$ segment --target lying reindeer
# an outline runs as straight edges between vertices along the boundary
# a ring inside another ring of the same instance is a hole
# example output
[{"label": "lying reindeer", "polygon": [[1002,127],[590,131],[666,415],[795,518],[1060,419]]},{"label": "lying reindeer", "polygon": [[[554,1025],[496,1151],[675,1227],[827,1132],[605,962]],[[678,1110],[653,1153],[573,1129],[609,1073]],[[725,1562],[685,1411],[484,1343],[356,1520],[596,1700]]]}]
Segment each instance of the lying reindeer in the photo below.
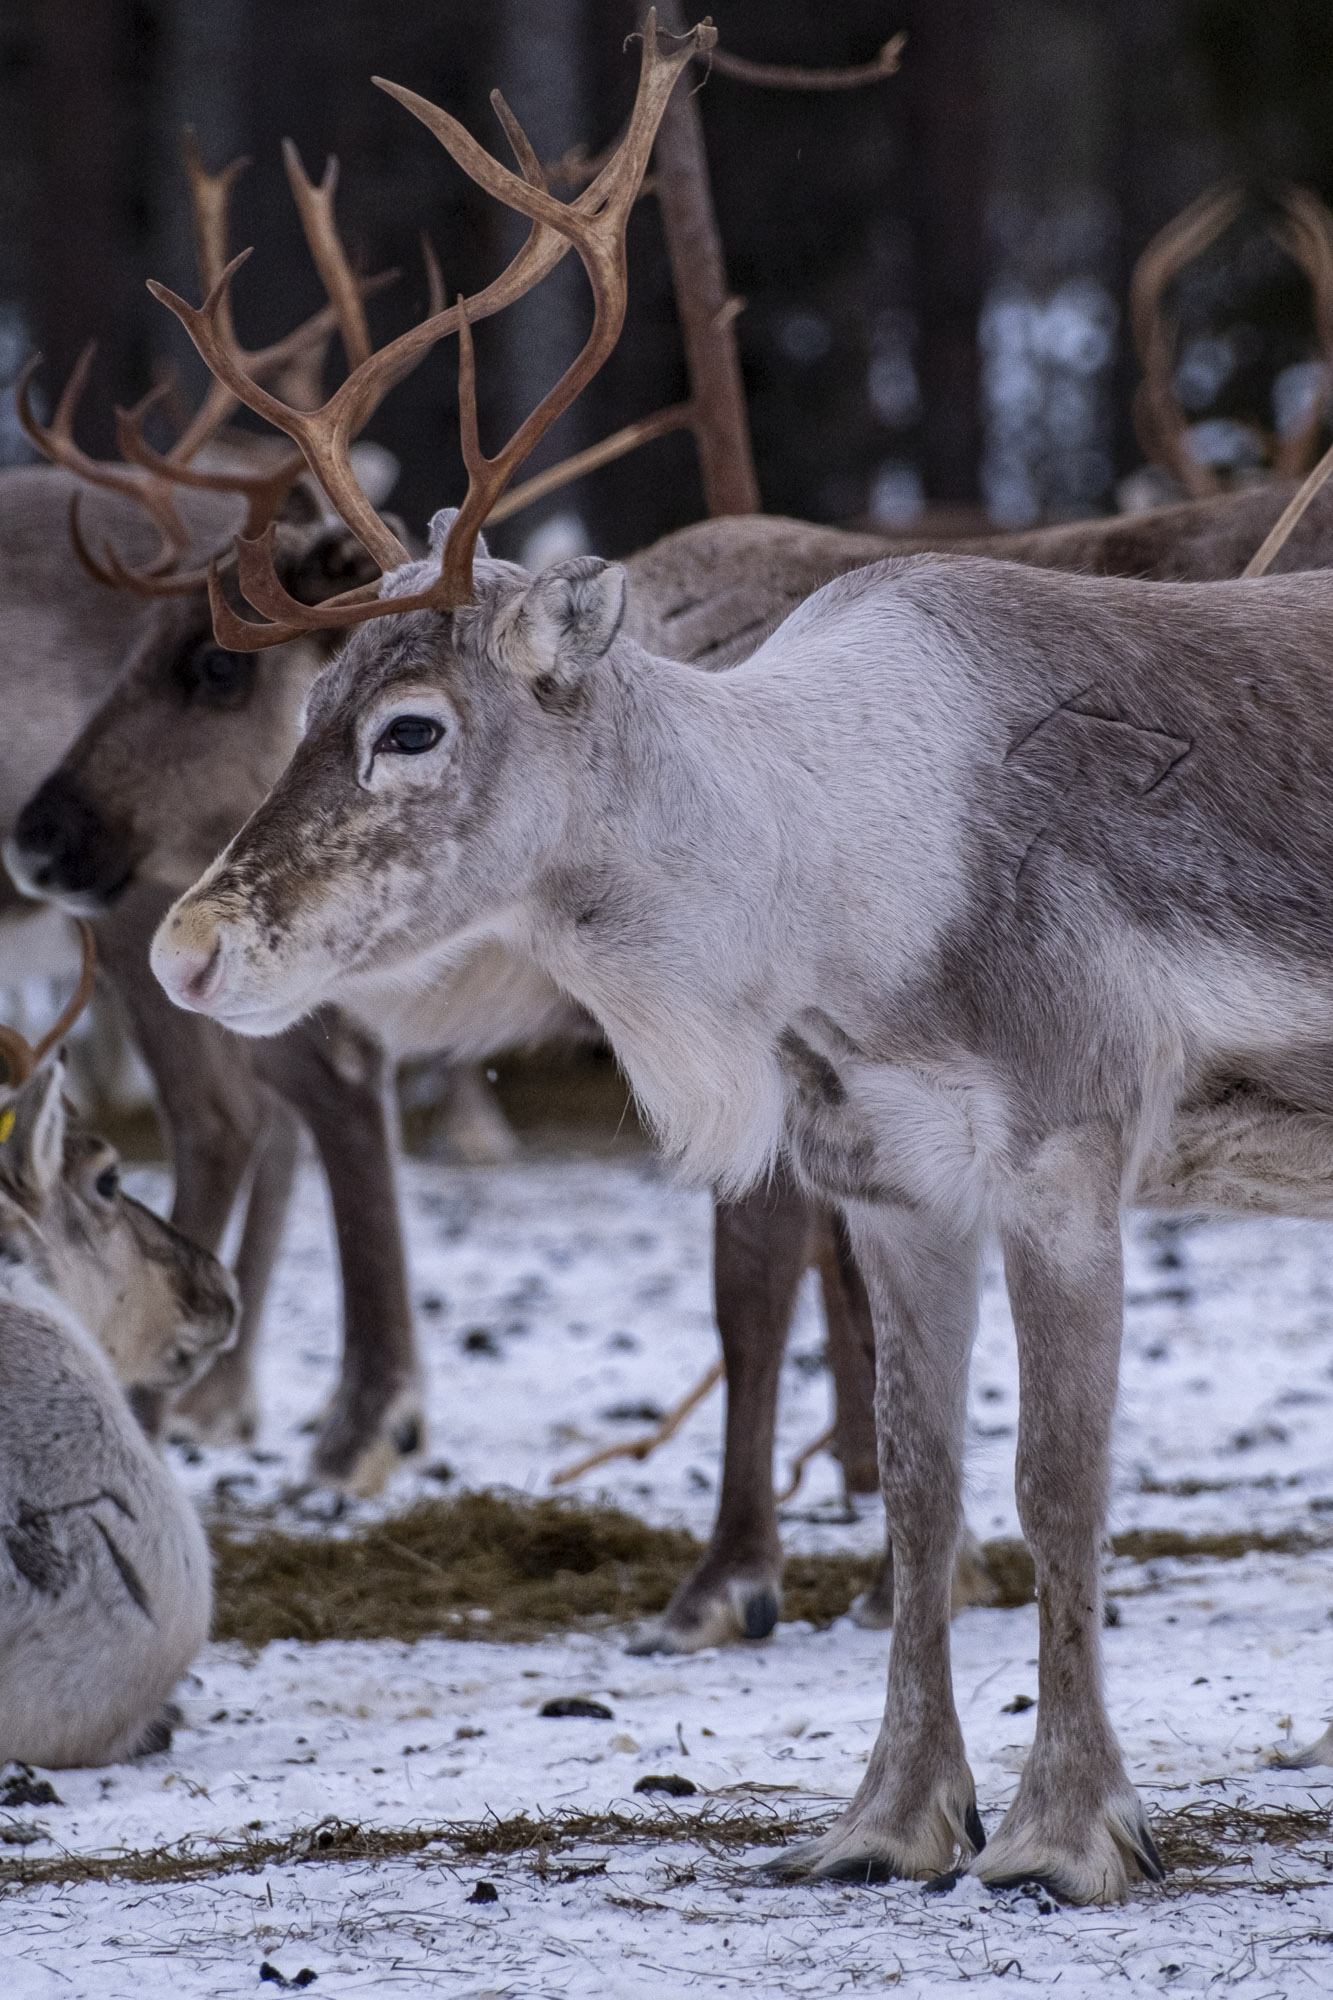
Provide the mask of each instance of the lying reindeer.
[{"label": "lying reindeer", "polygon": [[[54,1058],[0,1098],[0,1627],[0,1756],[48,1768],[108,1763],[167,1747],[174,1715],[167,1698],[208,1635],[211,1599],[209,1551],[194,1510],[134,1420],[124,1390],[174,1391],[198,1376],[235,1333],[236,1297],[230,1278],[217,1262],[120,1190],[118,1159],[107,1143],[69,1124],[62,1096],[63,1062]],[[16,1038],[5,1030],[2,1043],[12,1060]]]},{"label": "lying reindeer", "polygon": [[[962,1863],[992,1885],[1035,1878],[1075,1901],[1113,1900],[1162,1869],[1106,1714],[1100,1682],[1101,1555],[1122,1313],[1120,1219],[1123,1203],[1333,1216],[1331,803],[1320,745],[1333,733],[1333,690],[1318,648],[1333,619],[1333,585],[1319,575],[1195,587],[1065,575],[979,558],[930,556],[872,564],[817,591],[746,664],[714,677],[650,654],[623,635],[625,572],[587,557],[536,577],[479,553],[479,527],[538,429],[532,421],[491,461],[480,454],[466,312],[460,314],[460,379],[468,492],[460,512],[436,517],[431,560],[415,563],[365,508],[355,526],[386,570],[379,586],[321,607],[352,636],[312,693],[302,742],[274,792],[158,931],[153,964],[173,1000],[254,1036],[279,1031],[314,1005],[439,980],[480,949],[506,950],[572,996],[603,1025],[667,1150],[712,1185],[744,1191],[785,1160],[812,1194],[844,1211],[874,1313],[881,1478],[895,1562],[896,1619],[884,1723],[861,1788],[837,1826],[781,1862],[786,1879],[932,1876]],[[964,1395],[984,1238],[1002,1243],[1021,1360],[1018,1508],[1035,1560],[1041,1636],[1037,1735],[1015,1800],[986,1847],[950,1686],[948,1601],[959,1527]],[[624,308],[614,208],[578,216],[491,163],[490,184],[519,211],[568,235],[588,269],[598,307],[589,345],[542,408],[553,417],[597,364]],[[214,595],[219,638],[255,646],[285,641],[303,620],[255,543],[241,546],[241,588],[268,625],[245,624]],[[213,365],[222,290],[199,311],[171,302]],[[347,506],[345,456],[325,434],[325,486]]]}]

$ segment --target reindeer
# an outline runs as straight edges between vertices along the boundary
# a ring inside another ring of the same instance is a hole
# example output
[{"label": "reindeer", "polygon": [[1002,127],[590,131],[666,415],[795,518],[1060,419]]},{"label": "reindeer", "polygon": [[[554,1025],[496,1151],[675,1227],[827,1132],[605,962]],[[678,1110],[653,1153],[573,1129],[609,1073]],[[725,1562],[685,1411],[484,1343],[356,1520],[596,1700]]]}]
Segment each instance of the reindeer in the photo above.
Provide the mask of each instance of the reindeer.
[{"label": "reindeer", "polygon": [[69,1120],[63,1097],[63,1060],[42,1061],[92,991],[88,975],[70,1009],[36,1050],[7,1028],[0,1036],[12,1079],[0,1110],[0,1644],[0,1757],[51,1768],[102,1764],[166,1748],[177,1716],[167,1697],[208,1635],[211,1598],[209,1552],[196,1513],[136,1423],[124,1391],[171,1392],[195,1378],[234,1335],[237,1309],[233,1283],[216,1260],[122,1192],[115,1150]]},{"label": "reindeer", "polygon": [[[481,950],[507,951],[587,1009],[607,1033],[661,1142],[687,1172],[734,1193],[761,1184],[778,1163],[843,1213],[874,1316],[881,1477],[895,1564],[896,1618],[884,1724],[859,1793],[835,1828],[779,1864],[785,1879],[931,1877],[960,1863],[991,1884],[1038,1878],[1072,1901],[1111,1901],[1162,1869],[1107,1717],[1100,1684],[1100,1563],[1121,1320],[1121,1205],[1333,1215],[1333,1097],[1321,1052],[1332,1031],[1329,797],[1317,745],[1333,727],[1333,695],[1319,649],[1333,613],[1333,586],[1321,575],[1169,587],[958,556],[891,558],[817,590],[746,663],[713,676],[648,653],[624,634],[625,572],[585,557],[532,576],[485,555],[479,527],[534,434],[531,422],[492,460],[479,452],[467,311],[460,314],[460,397],[469,487],[461,509],[435,518],[429,559],[415,562],[364,508],[356,525],[385,571],[379,584],[320,607],[350,638],[311,694],[303,740],[271,795],[159,929],[152,963],[174,1001],[253,1036],[280,1031],[312,1006],[441,982]],[[963,1394],[986,1236],[1002,1244],[1021,1357],[1018,1505],[1036,1565],[1041,1634],[1038,1733],[1013,1806],[986,1846],[949,1683],[949,1594],[959,1529]],[[487,183],[518,211],[572,239],[598,301],[593,337],[542,410],[562,409],[600,357],[624,300],[612,215],[578,215],[490,162]],[[238,618],[215,591],[213,617],[223,644],[285,643],[310,615],[286,596],[261,544],[240,544],[240,587],[265,624]],[[198,310],[170,301],[215,367],[217,298]],[[325,491],[347,491],[346,455],[326,439]]]}]

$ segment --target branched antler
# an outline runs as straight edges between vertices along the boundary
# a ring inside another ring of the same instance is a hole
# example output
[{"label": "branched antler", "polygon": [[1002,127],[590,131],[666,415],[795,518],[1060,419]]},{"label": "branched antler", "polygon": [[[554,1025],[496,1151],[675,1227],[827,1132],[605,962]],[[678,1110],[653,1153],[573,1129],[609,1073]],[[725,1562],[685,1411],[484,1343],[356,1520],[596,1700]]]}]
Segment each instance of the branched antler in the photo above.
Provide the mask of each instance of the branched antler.
[{"label": "branched antler", "polygon": [[1303,270],[1310,284],[1319,362],[1319,378],[1303,421],[1275,442],[1273,468],[1278,477],[1298,477],[1307,471],[1315,458],[1333,384],[1333,217],[1323,202],[1309,190],[1289,186],[1280,195],[1284,216],[1273,232],[1277,241]]},{"label": "branched antler", "polygon": [[[528,239],[503,274],[478,295],[439,311],[359,363],[324,405],[314,412],[293,409],[257,383],[228,332],[230,284],[248,252],[228,265],[198,309],[154,282],[149,289],[180,318],[204,359],[232,395],[294,439],[335,509],[385,571],[408,561],[408,552],[371,506],[356,480],[349,458],[350,442],[394,383],[446,333],[458,332],[461,419],[469,488],[444,545],[438,577],[423,591],[386,600],[370,585],[308,608],[288,596],[273,565],[273,529],[237,543],[237,575],[246,600],[272,622],[265,626],[237,617],[226,603],[215,565],[209,587],[218,642],[239,651],[277,644],[308,630],[349,627],[389,613],[422,608],[450,610],[471,597],[473,554],[482,523],[524,458],[605,361],[619,336],[626,304],[625,229],[670,92],[684,67],[716,38],[710,23],[704,21],[667,54],[660,49],[652,11],[645,26],[638,91],[629,127],[612,160],[574,202],[565,205],[550,195],[536,155],[498,91],[491,99],[521,169],[518,176],[501,165],[449,114],[410,91],[379,78],[373,80],[422,121],[475,183],[531,221]],[[580,355],[498,454],[483,454],[477,433],[471,326],[531,290],[573,247],[588,273],[594,301],[594,325]]]}]

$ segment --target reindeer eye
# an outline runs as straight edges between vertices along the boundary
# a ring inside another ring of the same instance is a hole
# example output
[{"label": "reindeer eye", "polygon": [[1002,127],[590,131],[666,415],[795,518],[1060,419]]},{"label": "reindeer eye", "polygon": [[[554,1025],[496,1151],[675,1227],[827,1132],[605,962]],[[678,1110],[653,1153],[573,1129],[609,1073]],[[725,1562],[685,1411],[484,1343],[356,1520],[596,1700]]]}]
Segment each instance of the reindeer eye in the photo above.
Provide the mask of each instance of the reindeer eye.
[{"label": "reindeer eye", "polygon": [[109,1202],[115,1199],[120,1190],[120,1173],[117,1165],[109,1165],[98,1174],[94,1184],[96,1192],[100,1198]]},{"label": "reindeer eye", "polygon": [[239,707],[249,696],[254,681],[255,655],[229,652],[206,640],[195,649],[188,662],[185,676],[189,692],[197,696],[205,705],[221,708]]},{"label": "reindeer eye", "polygon": [[418,755],[429,751],[439,743],[445,733],[442,725],[433,718],[418,716],[402,716],[395,719],[384,731],[375,746],[375,752],[409,755]]}]

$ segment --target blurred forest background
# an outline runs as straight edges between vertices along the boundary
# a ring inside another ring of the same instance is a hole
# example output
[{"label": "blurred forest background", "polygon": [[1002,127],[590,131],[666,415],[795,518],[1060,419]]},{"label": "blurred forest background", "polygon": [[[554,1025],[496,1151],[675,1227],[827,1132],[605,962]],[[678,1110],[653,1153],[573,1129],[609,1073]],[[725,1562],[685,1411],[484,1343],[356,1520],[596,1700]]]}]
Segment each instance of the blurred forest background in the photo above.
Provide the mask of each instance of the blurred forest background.
[{"label": "blurred forest background", "polygon": [[[1128,413],[1137,369],[1125,335],[1125,289],[1134,260],[1155,231],[1210,183],[1239,177],[1250,194],[1239,220],[1180,283],[1178,388],[1200,453],[1243,475],[1256,427],[1289,426],[1309,396],[1316,337],[1308,284],[1265,229],[1275,190],[1290,181],[1333,196],[1333,5],[1321,0],[801,0],[708,0],[725,50],[765,62],[813,66],[864,63],[899,29],[909,36],[898,75],[858,90],[810,94],[758,88],[713,72],[698,93],[731,288],[745,303],[736,322],[764,508],[814,519],[891,526],[1060,519],[1114,508],[1119,484],[1141,461]],[[108,451],[112,402],[132,400],[169,355],[197,390],[199,364],[143,283],[151,275],[196,298],[178,134],[192,123],[211,167],[243,152],[254,158],[234,201],[233,247],[258,246],[235,288],[239,330],[250,345],[276,336],[320,302],[281,171],[279,139],[290,133],[316,176],[328,151],[342,160],[338,210],[345,240],[367,270],[397,263],[404,276],[370,307],[374,332],[387,338],[425,310],[419,231],[430,233],[451,291],[479,289],[521,241],[522,226],[474,189],[422,127],[369,83],[377,72],[434,99],[507,159],[487,94],[498,83],[546,160],[612,140],[633,97],[636,0],[15,0],[0,8],[0,384],[40,345],[50,397],[91,335],[101,348],[82,423],[85,442]],[[529,471],[685,394],[684,366],[660,224],[651,198],[633,220],[629,319],[618,353]],[[516,519],[497,539],[513,554],[538,530],[614,556],[702,513],[698,465],[687,433],[660,440]],[[588,313],[583,278],[572,257],[537,296],[479,336],[484,440],[511,429],[578,346]],[[370,428],[404,468],[393,503],[413,526],[460,494],[453,342],[449,340],[391,397]],[[28,456],[4,393],[0,463]]]}]

